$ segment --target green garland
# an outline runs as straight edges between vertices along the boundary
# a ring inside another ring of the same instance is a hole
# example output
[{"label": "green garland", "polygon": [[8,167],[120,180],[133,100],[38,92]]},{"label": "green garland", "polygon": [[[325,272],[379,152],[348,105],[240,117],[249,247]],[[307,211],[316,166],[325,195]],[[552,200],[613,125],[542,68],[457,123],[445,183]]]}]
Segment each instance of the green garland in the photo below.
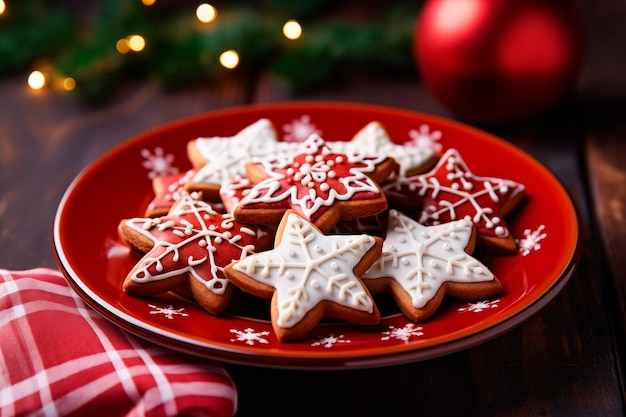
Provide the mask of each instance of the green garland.
[{"label": "green garland", "polygon": [[[219,53],[231,49],[236,50],[242,60],[235,71],[248,71],[260,64],[269,64],[275,75],[291,90],[300,91],[316,87],[328,81],[337,69],[350,66],[393,74],[413,70],[412,46],[415,21],[420,2],[396,2],[380,17],[373,22],[357,23],[343,19],[326,17],[337,3],[329,0],[268,0],[262,3],[228,2],[223,7],[217,6],[218,16],[214,22],[202,25],[195,17],[195,3],[158,1],[149,8],[137,0],[101,0],[91,23],[87,26],[84,19],[58,2],[41,0],[21,0],[11,3],[7,0],[7,11],[0,16],[0,76],[44,67],[52,80],[74,79],[76,87],[70,92],[85,100],[98,101],[110,97],[122,80],[134,77],[154,79],[167,88],[210,82],[229,72],[219,64]],[[122,54],[115,49],[116,41],[137,33],[146,39],[146,47],[142,52]],[[304,28],[303,36],[293,42],[282,35],[282,25],[289,18],[297,18]]]}]

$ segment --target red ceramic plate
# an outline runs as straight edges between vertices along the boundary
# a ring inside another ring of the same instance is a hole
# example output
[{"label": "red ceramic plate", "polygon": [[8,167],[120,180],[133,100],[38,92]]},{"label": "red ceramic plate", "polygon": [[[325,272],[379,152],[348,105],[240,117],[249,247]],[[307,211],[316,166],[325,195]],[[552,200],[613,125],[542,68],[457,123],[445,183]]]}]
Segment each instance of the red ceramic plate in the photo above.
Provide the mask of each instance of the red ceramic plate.
[{"label": "red ceramic plate", "polygon": [[[59,206],[54,225],[54,244],[60,265],[72,286],[89,305],[123,329],[162,345],[194,354],[225,361],[260,366],[318,369],[373,367],[426,359],[473,346],[503,333],[535,314],[559,292],[573,273],[580,255],[579,221],[570,197],[558,180],[537,160],[507,142],[465,125],[424,114],[399,109],[343,103],[289,103],[231,108],[194,117],[154,129],[129,140],[104,155],[83,171],[69,187]],[[124,276],[139,258],[117,239],[116,227],[120,219],[142,215],[153,196],[150,177],[157,175],[184,171],[191,167],[186,155],[186,142],[200,136],[230,136],[262,117],[271,119],[283,140],[301,140],[314,131],[329,141],[350,139],[358,130],[373,120],[381,122],[393,140],[399,143],[410,141],[442,151],[452,147],[459,151],[475,175],[506,178],[523,183],[529,196],[522,207],[508,221],[521,249],[514,255],[492,257],[487,264],[504,285],[505,293],[496,299],[469,303],[448,298],[430,321],[420,324],[409,323],[388,300],[380,299],[382,319],[378,326],[361,326],[336,322],[324,322],[317,327],[313,338],[299,342],[280,343],[274,336],[268,318],[267,301],[235,293],[234,305],[246,306],[218,317],[210,315],[191,302],[175,296],[144,299],[123,294],[120,289]]]}]

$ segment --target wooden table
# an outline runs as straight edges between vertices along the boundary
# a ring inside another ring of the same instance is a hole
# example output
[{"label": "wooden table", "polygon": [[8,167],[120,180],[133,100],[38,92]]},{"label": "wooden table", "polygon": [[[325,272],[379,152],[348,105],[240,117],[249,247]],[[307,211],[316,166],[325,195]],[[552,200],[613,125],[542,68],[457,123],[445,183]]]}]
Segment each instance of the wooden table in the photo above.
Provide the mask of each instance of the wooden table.
[{"label": "wooden table", "polygon": [[[515,329],[482,345],[440,358],[396,366],[359,370],[325,371],[278,370],[226,364],[239,387],[240,415],[256,415],[257,408],[265,409],[273,415],[326,415],[613,416],[625,414],[623,353],[626,346],[626,219],[626,57],[624,53],[626,4],[617,0],[581,1],[587,29],[588,57],[575,94],[547,115],[528,122],[500,127],[480,126],[522,148],[543,162],[563,183],[572,196],[582,220],[584,245],[580,266],[563,291],[538,314]],[[387,79],[365,74],[349,74],[314,92],[295,96],[284,91],[266,70],[259,70],[255,77],[229,80],[221,85],[166,93],[150,83],[132,86],[108,103],[93,108],[66,99],[48,91],[29,91],[22,74],[0,80],[0,268],[25,269],[41,266],[57,267],[50,240],[53,217],[62,194],[77,173],[105,151],[137,133],[178,118],[233,105],[307,99],[339,100],[389,105],[456,118],[433,100],[417,77]],[[291,406],[308,403],[302,414],[292,412]]]}]

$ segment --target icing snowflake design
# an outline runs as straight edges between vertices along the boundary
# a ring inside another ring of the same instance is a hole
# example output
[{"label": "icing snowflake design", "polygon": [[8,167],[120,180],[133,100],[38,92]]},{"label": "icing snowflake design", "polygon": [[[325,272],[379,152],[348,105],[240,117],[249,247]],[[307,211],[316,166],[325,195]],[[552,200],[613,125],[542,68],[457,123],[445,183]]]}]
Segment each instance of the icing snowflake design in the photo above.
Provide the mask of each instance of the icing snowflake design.
[{"label": "icing snowflake design", "polygon": [[303,142],[313,134],[322,135],[322,132],[311,121],[311,117],[308,115],[303,115],[298,119],[294,119],[288,124],[283,125],[284,136],[283,137],[283,142]]},{"label": "icing snowflake design", "polygon": [[547,237],[547,233],[544,232],[545,226],[541,224],[536,230],[532,231],[529,229],[525,229],[523,233],[525,238],[516,239],[519,249],[519,253],[523,256],[527,256],[533,251],[538,251],[541,247],[540,241],[541,241]]},{"label": "icing snowflake design", "polygon": [[251,346],[257,343],[262,344],[268,344],[268,341],[265,337],[271,333],[267,331],[258,332],[251,328],[247,328],[242,331],[235,329],[230,329],[230,332],[234,334],[235,338],[229,340],[232,342],[241,342]]},{"label": "icing snowflake design", "polygon": [[[391,277],[411,298],[414,309],[423,308],[437,293],[444,283],[476,283],[494,280],[494,276],[485,265],[465,252],[473,229],[472,223],[467,218],[435,226],[424,226],[395,210],[390,210],[388,226],[381,256],[362,277],[367,285],[368,280]],[[397,291],[395,285],[391,291]],[[416,311],[416,316],[420,313]]]},{"label": "icing snowflake design", "polygon": [[351,343],[351,340],[345,338],[345,335],[341,335],[335,336],[334,334],[330,334],[327,336],[318,338],[310,344],[313,347],[320,347],[329,348],[342,344],[347,344]]},{"label": "icing snowflake design", "polygon": [[[376,175],[379,164],[387,160],[387,156],[371,156],[333,153],[322,138],[314,134],[301,145],[297,154],[288,161],[264,161],[254,164],[256,168],[265,179],[252,186],[241,199],[233,210],[235,214],[240,220],[245,222],[243,210],[267,209],[280,210],[293,209],[314,223],[337,202],[352,202],[356,200],[381,200],[382,194],[379,186],[369,175]],[[256,216],[255,211],[245,218],[252,222]]]},{"label": "icing snowflake design", "polygon": [[[127,220],[124,224],[135,232],[153,241],[153,246],[138,263],[129,275],[131,281],[137,285],[154,281],[164,280],[187,273],[202,284],[201,288],[217,295],[225,294],[228,282],[223,273],[223,268],[232,261],[240,259],[253,252],[256,239],[256,231],[235,221],[232,216],[219,214],[207,203],[195,199],[185,194],[174,207],[168,216],[156,218],[138,218]],[[173,279],[172,286],[177,283]]]},{"label": "icing snowflake design", "polygon": [[456,149],[449,149],[442,157],[436,167],[431,172],[404,178],[400,178],[384,188],[391,193],[399,193],[406,192],[423,202],[423,208],[418,221],[423,224],[434,225],[468,217],[476,224],[479,234],[504,238],[510,237],[510,232],[500,213],[502,207],[525,189],[524,185],[510,180],[495,178],[475,176],[469,169]]},{"label": "icing snowflake design", "polygon": [[174,316],[179,316],[186,317],[189,315],[184,312],[186,308],[180,308],[176,309],[173,305],[167,305],[164,307],[159,307],[152,304],[148,304],[149,307],[153,309],[150,313],[152,315],[160,315],[160,314],[164,315],[167,319],[172,320]]},{"label": "icing snowflake design", "polygon": [[195,138],[195,145],[199,152],[208,162],[196,172],[192,179],[192,183],[220,185],[231,177],[239,175],[245,175],[246,171],[245,166],[250,161],[266,159],[278,159],[290,157],[297,148],[297,144],[278,142],[274,127],[268,119],[261,119],[248,126],[232,137]]},{"label": "icing snowflake design", "polygon": [[496,299],[497,300],[483,301],[468,303],[468,307],[459,307],[456,311],[462,312],[466,312],[479,313],[491,309],[498,308],[500,300]]},{"label": "icing snowflake design", "polygon": [[420,337],[424,335],[423,328],[422,326],[418,326],[413,323],[409,323],[402,327],[396,327],[392,325],[389,326],[387,331],[383,331],[381,339],[382,341],[399,340],[407,342],[413,337]]},{"label": "icing snowflake design", "polygon": [[148,177],[151,180],[159,176],[174,175],[179,173],[179,169],[173,166],[174,156],[171,154],[166,154],[162,147],[158,147],[152,152],[147,149],[142,149],[140,153],[144,160],[142,163],[143,167],[149,170]]},{"label": "icing snowflake design", "polygon": [[[359,131],[351,141],[341,142],[328,142],[329,146],[334,152],[341,153],[363,153],[371,155],[382,154],[393,157],[400,166],[400,175],[405,176],[407,172],[415,169],[421,166],[433,157],[435,153],[432,148],[420,145],[408,146],[400,145],[392,142],[387,132],[379,122],[371,122]],[[406,144],[413,144],[411,141]]]},{"label": "icing snowflake design", "polygon": [[233,264],[232,268],[265,285],[275,289],[274,295],[277,299],[277,311],[276,324],[283,328],[293,327],[314,307],[324,300],[330,301],[367,314],[377,312],[373,301],[354,272],[357,265],[362,262],[362,258],[376,243],[375,238],[368,235],[324,235],[306,220],[291,210],[285,214],[284,232],[278,245],[273,249],[251,255]]},{"label": "icing snowflake design", "polygon": [[411,139],[412,140],[404,145],[413,146],[420,148],[430,149],[435,152],[440,152],[442,149],[442,145],[438,141],[442,138],[442,133],[439,131],[430,131],[430,126],[426,124],[422,124],[418,129],[411,129],[408,134]]}]

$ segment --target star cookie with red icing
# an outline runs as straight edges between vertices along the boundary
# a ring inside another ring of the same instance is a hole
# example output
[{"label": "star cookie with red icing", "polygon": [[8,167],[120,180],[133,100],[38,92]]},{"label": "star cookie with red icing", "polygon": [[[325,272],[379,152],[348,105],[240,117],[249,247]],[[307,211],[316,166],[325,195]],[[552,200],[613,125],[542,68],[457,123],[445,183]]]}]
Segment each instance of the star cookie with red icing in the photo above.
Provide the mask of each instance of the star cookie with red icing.
[{"label": "star cookie with red icing", "polygon": [[371,216],[388,209],[387,200],[378,183],[386,180],[397,167],[395,160],[385,155],[368,155],[360,153],[334,153],[319,135],[313,134],[300,145],[295,155],[289,160],[263,161],[248,163],[246,172],[252,186],[243,192],[240,200],[235,204],[232,212],[236,219],[244,223],[257,224],[277,224],[287,209],[292,209],[313,223],[324,232],[331,230],[341,218],[345,220]]},{"label": "star cookie with red icing", "polygon": [[514,237],[504,219],[525,198],[525,186],[515,181],[500,178],[476,176],[470,170],[456,149],[448,149],[434,168],[428,173],[398,179],[391,183],[385,185],[384,189],[392,205],[409,211],[419,205],[418,222],[425,225],[436,225],[468,217],[476,225],[478,241],[487,248],[497,253],[514,253],[517,247]]},{"label": "star cookie with red icing", "polygon": [[474,249],[475,235],[475,227],[469,219],[461,219],[433,226],[425,226],[395,210],[390,210],[388,223],[381,256],[362,277],[363,281],[373,293],[391,292],[398,305],[406,317],[415,322],[422,322],[431,317],[439,307],[445,294],[465,300],[479,300],[496,296],[502,292],[502,284],[487,267],[471,255]]},{"label": "star cookie with red icing", "polygon": [[140,296],[154,296],[188,283],[194,298],[209,312],[215,314],[221,313],[228,303],[233,287],[224,276],[223,270],[226,265],[249,255],[257,248],[261,236],[256,228],[241,224],[228,215],[219,214],[206,202],[194,199],[186,193],[172,208],[168,215],[155,218],[134,218],[121,221],[118,228],[120,235],[129,245],[145,254],[128,274],[123,284],[123,292]]},{"label": "star cookie with red icing", "polygon": [[311,223],[293,210],[287,210],[279,226],[273,249],[253,254],[226,267],[224,271],[229,280],[247,292],[271,300],[271,316],[273,328],[278,339],[284,341],[301,338],[317,325],[323,317],[331,317],[361,324],[376,324],[380,318],[379,312],[368,290],[358,277],[381,255],[382,239],[365,234],[359,235],[325,235]]}]

